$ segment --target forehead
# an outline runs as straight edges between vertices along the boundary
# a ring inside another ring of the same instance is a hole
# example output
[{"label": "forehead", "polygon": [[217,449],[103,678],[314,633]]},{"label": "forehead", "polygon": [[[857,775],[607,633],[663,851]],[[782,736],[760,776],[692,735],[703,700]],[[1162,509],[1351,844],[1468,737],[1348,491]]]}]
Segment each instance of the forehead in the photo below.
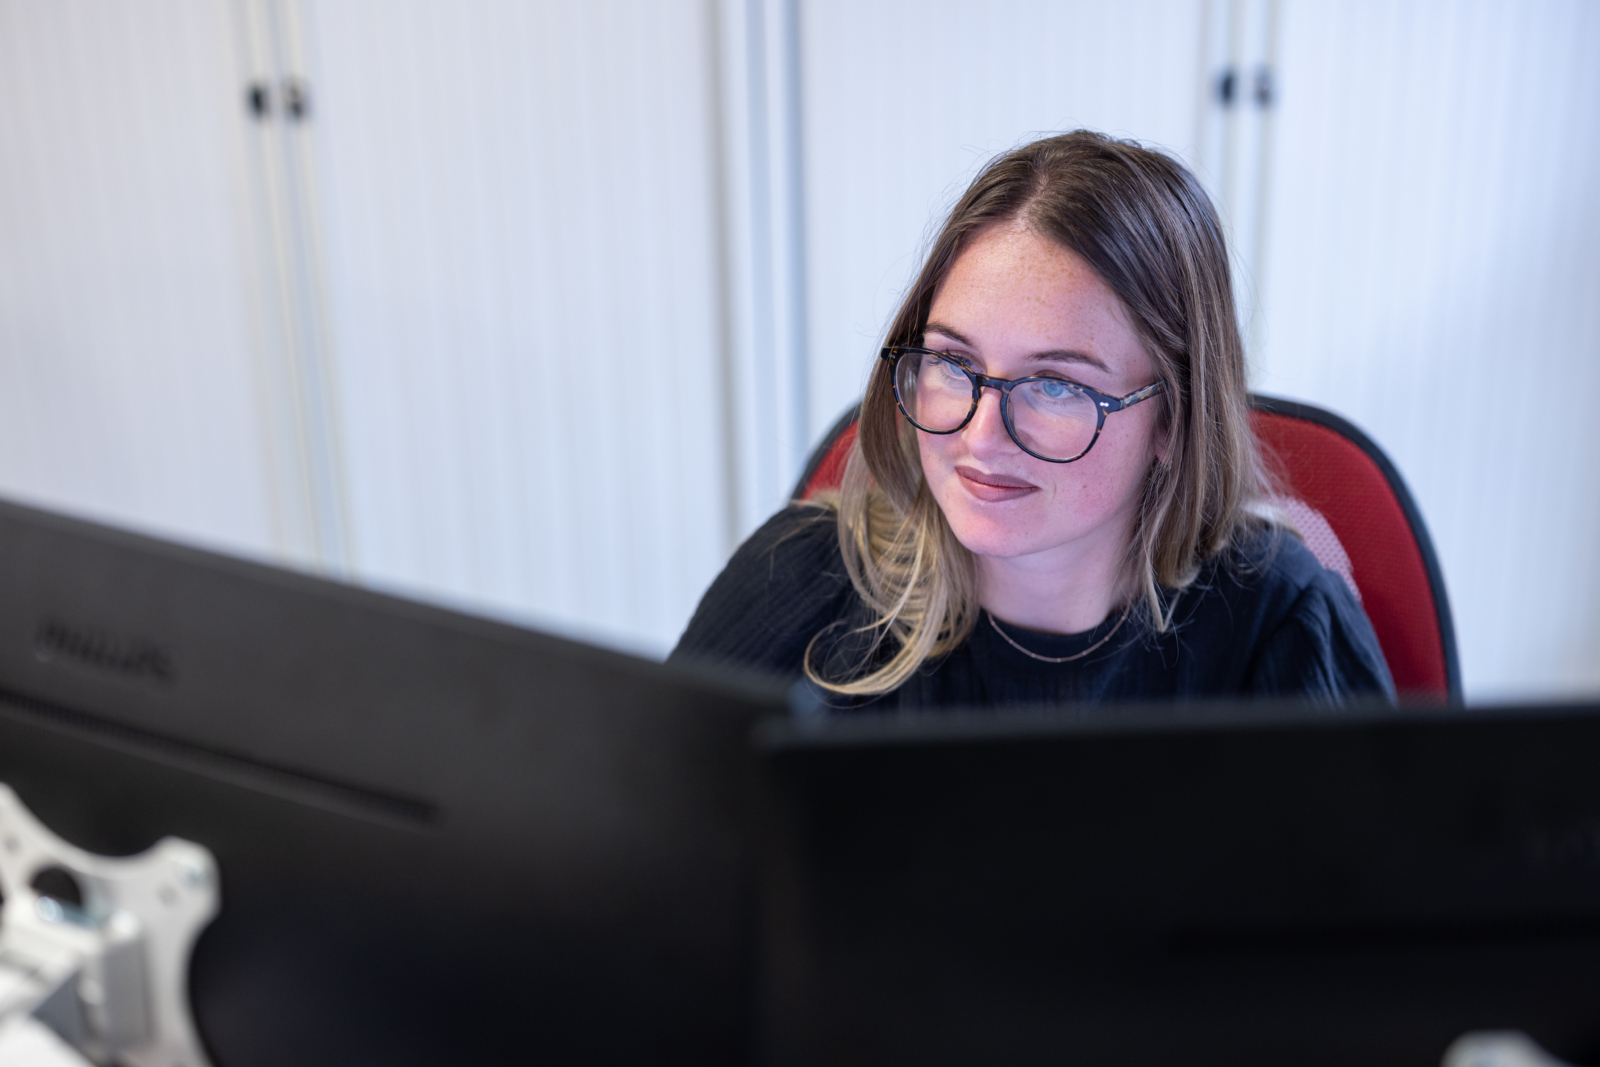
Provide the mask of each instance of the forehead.
[{"label": "forehead", "polygon": [[1125,370],[1147,374],[1150,364],[1123,303],[1081,256],[1021,225],[998,226],[978,235],[959,256],[937,292],[930,313],[930,322],[948,324],[973,342],[985,357],[1021,356],[1036,351],[1062,348],[1086,350],[1112,364],[1136,363]]}]

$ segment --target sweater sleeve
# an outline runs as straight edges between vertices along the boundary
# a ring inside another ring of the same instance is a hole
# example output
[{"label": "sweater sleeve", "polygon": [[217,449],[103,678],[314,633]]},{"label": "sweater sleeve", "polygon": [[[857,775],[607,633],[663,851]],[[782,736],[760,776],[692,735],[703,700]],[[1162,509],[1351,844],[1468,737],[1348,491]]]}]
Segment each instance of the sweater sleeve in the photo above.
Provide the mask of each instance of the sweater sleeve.
[{"label": "sweater sleeve", "polygon": [[1271,697],[1304,697],[1320,703],[1337,704],[1350,697],[1377,696],[1395,700],[1395,689],[1378,641],[1364,612],[1340,579],[1325,571],[1303,589],[1284,618],[1259,649],[1248,672],[1246,691],[1253,695]]},{"label": "sweater sleeve", "polygon": [[811,506],[792,505],[770,519],[740,547],[706,592],[668,661],[705,663],[746,668],[790,678],[800,677],[805,649],[815,635],[846,614],[855,595],[839,553],[835,512]]}]

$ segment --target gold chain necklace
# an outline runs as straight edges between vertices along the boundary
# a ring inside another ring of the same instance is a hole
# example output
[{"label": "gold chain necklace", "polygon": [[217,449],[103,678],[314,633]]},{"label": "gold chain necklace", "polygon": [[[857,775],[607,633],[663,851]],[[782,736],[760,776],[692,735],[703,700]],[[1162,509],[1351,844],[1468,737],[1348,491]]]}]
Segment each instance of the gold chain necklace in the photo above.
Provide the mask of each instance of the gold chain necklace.
[{"label": "gold chain necklace", "polygon": [[1038,661],[1054,664],[1059,664],[1078,660],[1090,654],[1108,642],[1126,620],[1132,608],[1131,602],[1111,630],[1097,642],[1077,654],[1063,657],[1049,657],[1030,651],[1018,643],[1003,630],[991,612],[985,611],[995,631],[1009,644],[1018,651]]}]

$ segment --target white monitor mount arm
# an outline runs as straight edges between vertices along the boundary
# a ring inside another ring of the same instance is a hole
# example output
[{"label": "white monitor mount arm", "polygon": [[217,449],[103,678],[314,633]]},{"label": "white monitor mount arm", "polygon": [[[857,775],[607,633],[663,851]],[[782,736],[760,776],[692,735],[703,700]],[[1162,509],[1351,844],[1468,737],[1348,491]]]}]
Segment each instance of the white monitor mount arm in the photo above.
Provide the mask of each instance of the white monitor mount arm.
[{"label": "white monitor mount arm", "polygon": [[[140,855],[124,858],[100,857],[68,844],[35,819],[10,788],[0,783],[0,959],[0,1067],[56,1067],[118,1064],[124,1067],[210,1067],[188,1011],[187,972],[193,943],[219,909],[216,863],[203,846],[168,837]],[[33,885],[41,871],[64,871],[81,891],[81,906],[38,892]]]}]

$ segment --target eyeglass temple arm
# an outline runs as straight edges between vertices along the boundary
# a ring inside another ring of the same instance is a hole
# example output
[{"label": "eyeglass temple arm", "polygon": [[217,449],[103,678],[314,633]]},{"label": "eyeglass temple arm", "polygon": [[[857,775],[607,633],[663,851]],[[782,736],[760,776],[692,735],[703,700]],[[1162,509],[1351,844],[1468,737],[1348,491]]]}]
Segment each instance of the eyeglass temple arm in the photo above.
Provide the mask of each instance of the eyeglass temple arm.
[{"label": "eyeglass temple arm", "polygon": [[1120,398],[1113,399],[1110,403],[1105,403],[1101,406],[1108,412],[1118,411],[1135,405],[1163,391],[1163,383],[1158,381]]}]

